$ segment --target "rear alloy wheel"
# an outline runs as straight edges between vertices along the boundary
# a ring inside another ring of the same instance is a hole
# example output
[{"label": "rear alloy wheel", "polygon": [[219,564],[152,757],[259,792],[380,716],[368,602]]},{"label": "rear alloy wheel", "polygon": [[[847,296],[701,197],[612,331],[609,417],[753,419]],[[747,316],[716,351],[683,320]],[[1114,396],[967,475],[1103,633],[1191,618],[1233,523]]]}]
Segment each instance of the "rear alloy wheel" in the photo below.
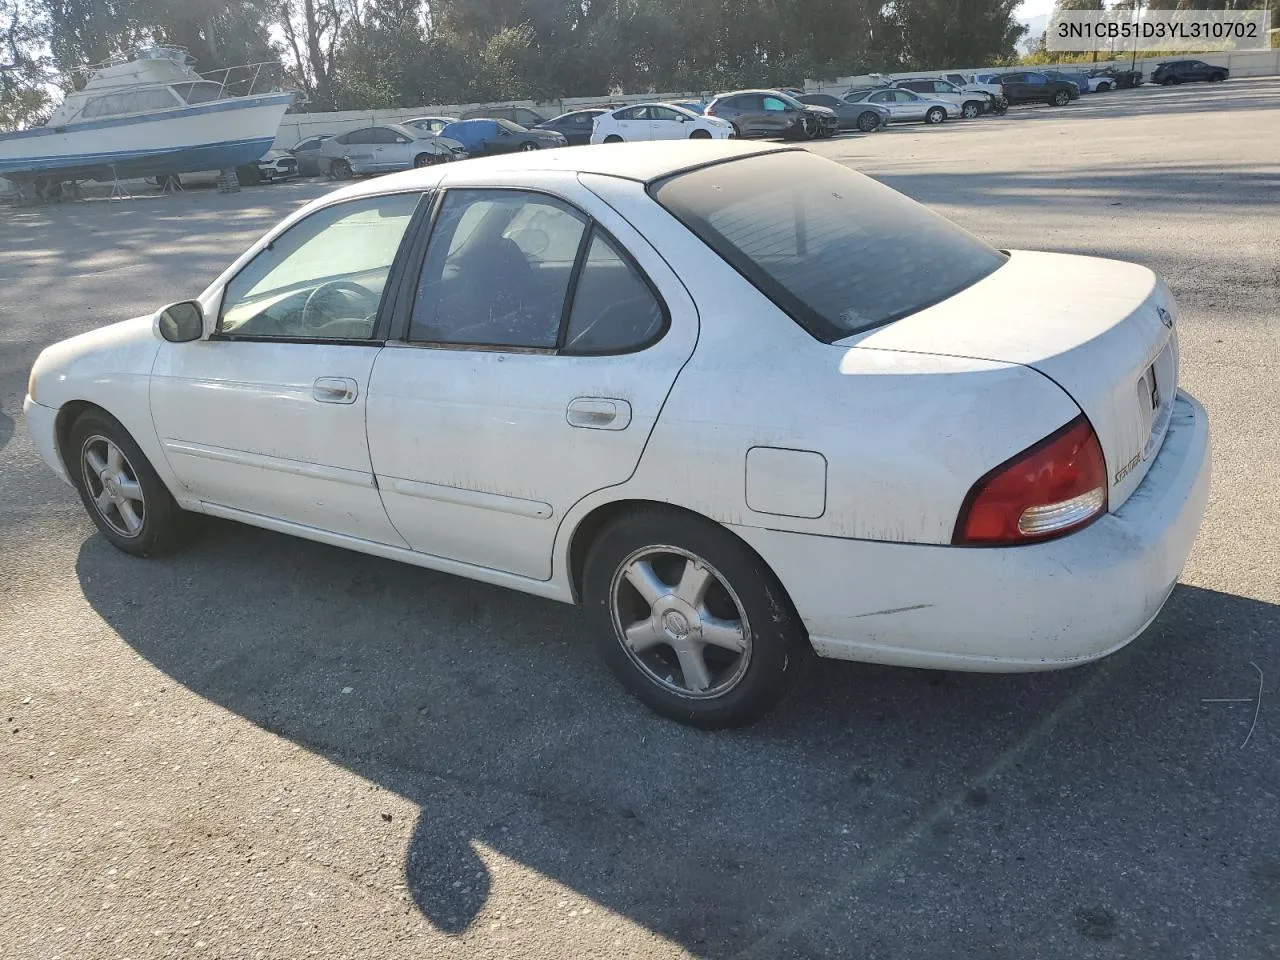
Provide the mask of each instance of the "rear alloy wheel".
[{"label": "rear alloy wheel", "polygon": [[330,166],[330,172],[333,177],[338,180],[350,180],[353,176],[353,171],[348,161],[343,159],[339,159],[332,162]]},{"label": "rear alloy wheel", "polygon": [[926,114],[926,122],[931,125],[938,125],[943,123],[946,119],[946,112],[944,108],[940,107],[933,107],[928,110]]},{"label": "rear alloy wheel", "polygon": [[962,106],[962,117],[965,119],[975,119],[981,114],[981,107],[979,103],[972,101],[967,101]]},{"label": "rear alloy wheel", "polygon": [[72,427],[64,456],[76,488],[88,513],[105,537],[116,547],[131,554],[145,556],[167,552],[175,545],[183,532],[184,515],[138,446],[120,423],[100,410],[82,414]]},{"label": "rear alloy wheel", "polygon": [[872,112],[865,112],[859,115],[856,123],[858,130],[864,133],[868,133],[876,131],[880,125],[880,117],[876,114]]},{"label": "rear alloy wheel", "polygon": [[605,138],[603,142],[607,144],[615,143],[619,143],[623,142],[623,138],[617,135],[610,135]]},{"label": "rear alloy wheel", "polygon": [[1066,106],[1070,101],[1070,96],[1068,92],[1064,90],[1059,90],[1053,97],[1053,103],[1055,106],[1062,107]]},{"label": "rear alloy wheel", "polygon": [[803,627],[780,584],[760,558],[728,531],[708,520],[656,508],[627,515],[608,525],[594,542],[586,559],[582,598],[607,664],[633,694],[660,715],[693,726],[712,729],[741,725],[757,719],[778,703],[792,687],[812,651]]},{"label": "rear alloy wheel", "polygon": [[539,149],[537,144],[533,142],[527,142],[522,144],[520,148],[521,152],[531,152]]},{"label": "rear alloy wheel", "polygon": [[710,139],[711,137],[710,133],[706,130],[701,129],[697,129],[690,134],[689,139]]}]

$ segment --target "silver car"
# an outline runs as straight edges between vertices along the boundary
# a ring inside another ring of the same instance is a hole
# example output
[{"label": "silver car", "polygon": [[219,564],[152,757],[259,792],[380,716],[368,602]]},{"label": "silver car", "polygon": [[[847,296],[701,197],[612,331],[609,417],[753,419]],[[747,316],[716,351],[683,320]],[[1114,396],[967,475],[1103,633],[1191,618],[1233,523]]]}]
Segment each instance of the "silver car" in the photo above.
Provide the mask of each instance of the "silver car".
[{"label": "silver car", "polygon": [[921,96],[909,90],[892,87],[879,87],[863,90],[854,90],[845,94],[844,99],[853,103],[866,102],[885,107],[890,113],[890,122],[922,122],[934,125],[943,123],[949,118],[960,118],[963,109],[959,103]]},{"label": "silver car", "polygon": [[337,179],[348,179],[355,175],[384,173],[449,162],[466,156],[461,144],[450,141],[401,124],[385,123],[353,130],[326,140],[321,147],[321,165],[329,175]]}]

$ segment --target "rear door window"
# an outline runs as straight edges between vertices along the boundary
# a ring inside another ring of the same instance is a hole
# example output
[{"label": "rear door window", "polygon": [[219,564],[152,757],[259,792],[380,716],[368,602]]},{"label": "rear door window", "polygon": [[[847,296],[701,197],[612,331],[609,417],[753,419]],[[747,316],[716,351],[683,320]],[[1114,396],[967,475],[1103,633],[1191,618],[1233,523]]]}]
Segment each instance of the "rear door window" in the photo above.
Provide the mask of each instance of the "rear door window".
[{"label": "rear door window", "polygon": [[818,339],[829,342],[879,326],[953,296],[997,270],[1008,258],[961,228],[893,190],[837,164],[804,151],[789,150],[739,159],[674,175],[649,186],[650,195],[784,311]]}]

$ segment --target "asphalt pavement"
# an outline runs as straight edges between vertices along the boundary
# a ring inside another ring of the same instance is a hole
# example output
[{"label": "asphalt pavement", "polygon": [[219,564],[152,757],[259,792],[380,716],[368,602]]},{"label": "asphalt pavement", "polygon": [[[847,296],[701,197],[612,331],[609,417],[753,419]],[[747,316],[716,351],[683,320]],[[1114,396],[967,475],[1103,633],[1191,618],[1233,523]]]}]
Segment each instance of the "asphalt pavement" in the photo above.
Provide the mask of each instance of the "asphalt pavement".
[{"label": "asphalt pavement", "polygon": [[1220,84],[1093,95],[1069,106],[821,142],[812,147],[933,206],[999,247],[1045,249],[1134,259],[1164,274],[1181,303],[1182,383],[1211,413],[1215,460],[1211,499],[1199,542],[1164,612],[1142,638],[1102,663],[1056,674],[983,676],[819,662],[792,700],[764,723],[733,733],[703,734],[657,719],[625,694],[597,660],[577,610],[504,590],[223,522],[208,522],[188,549],[167,560],[138,560],[112,550],[33,451],[20,408],[30,362],[50,342],[196,293],[271,223],[329,186],[301,183],[0,211],[0,781],[0,958],[351,957],[1131,958],[1280,958],[1280,241],[1280,79]]}]

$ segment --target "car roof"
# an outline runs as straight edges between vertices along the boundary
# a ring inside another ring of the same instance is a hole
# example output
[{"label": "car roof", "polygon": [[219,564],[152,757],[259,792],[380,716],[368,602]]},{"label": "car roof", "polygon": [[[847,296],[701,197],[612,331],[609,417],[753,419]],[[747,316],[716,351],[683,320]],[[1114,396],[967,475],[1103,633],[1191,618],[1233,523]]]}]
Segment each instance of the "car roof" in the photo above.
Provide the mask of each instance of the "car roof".
[{"label": "car roof", "polygon": [[[647,183],[681,172],[733,159],[779,152],[803,152],[802,148],[785,144],[757,143],[736,139],[675,141],[679,149],[673,149],[673,141],[638,142],[587,146],[541,151],[510,153],[461,161],[466,173],[492,173],[497,180],[505,172],[562,172],[603,175]],[[441,182],[441,173],[448,177],[450,165],[386,175],[349,185],[324,198],[326,202],[421,188],[428,189]]]}]

